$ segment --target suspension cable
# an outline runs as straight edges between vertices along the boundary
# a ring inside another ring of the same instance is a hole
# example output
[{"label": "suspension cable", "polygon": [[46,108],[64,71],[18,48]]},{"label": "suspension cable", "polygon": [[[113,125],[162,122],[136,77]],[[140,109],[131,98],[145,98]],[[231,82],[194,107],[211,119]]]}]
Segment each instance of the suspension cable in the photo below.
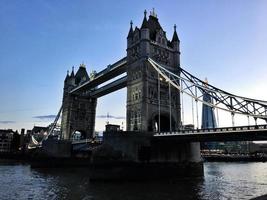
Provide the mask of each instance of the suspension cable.
[{"label": "suspension cable", "polygon": [[218,110],[220,109],[216,108],[217,121],[217,127],[219,127],[219,115]]},{"label": "suspension cable", "polygon": [[234,127],[235,126],[234,117],[234,112],[231,112],[232,120],[232,126]]},{"label": "suspension cable", "polygon": [[247,116],[248,122],[248,126],[250,126],[250,122],[249,115]]},{"label": "suspension cable", "polygon": [[[196,117],[197,123],[196,121],[197,127],[196,126],[197,130],[199,127],[199,123],[198,110],[198,101],[196,97],[195,101],[196,105]],[[197,98],[197,89],[195,86],[195,94]]]},{"label": "suspension cable", "polygon": [[192,121],[193,125],[195,125],[194,120],[194,99],[192,97]]},{"label": "suspension cable", "polygon": [[181,104],[182,110],[181,108],[182,112],[182,125],[184,125],[184,111],[183,98],[183,83],[181,79],[181,98],[182,96],[181,100],[182,99]]},{"label": "suspension cable", "polygon": [[[152,65],[157,72],[161,74],[161,76],[165,78],[167,80],[169,79],[167,75],[168,74],[169,74],[175,78],[171,81],[171,85],[172,85],[176,88],[181,91],[181,87],[177,84],[177,80],[181,80],[184,81],[189,82],[193,85],[187,87],[182,91],[186,94],[194,98],[198,98],[198,101],[202,102],[202,103],[212,107],[218,108],[225,111],[229,112],[233,112],[237,114],[245,114],[243,113],[245,112],[240,109],[234,109],[229,110],[228,106],[229,103],[225,101],[227,98],[231,98],[235,101],[235,105],[234,102],[230,105],[231,107],[235,106],[237,101],[236,98],[241,98],[242,101],[247,102],[253,102],[260,106],[260,108],[267,107],[267,103],[266,101],[251,99],[234,95],[209,85],[210,88],[202,88],[205,86],[200,85],[196,82],[193,81],[198,81],[202,83],[203,82],[192,75],[188,73],[184,74],[187,78],[184,78],[173,73],[168,70],[150,58],[148,58],[148,60]],[[210,91],[210,92],[215,94],[215,96],[217,95],[219,99],[224,98],[216,104],[211,103],[203,101],[203,100],[197,97],[194,97],[191,90],[189,89],[195,86],[199,89],[203,89],[206,91]],[[267,116],[263,114],[264,110],[263,112],[258,110],[257,108],[257,112],[253,113],[249,112],[249,115],[255,117],[260,118],[267,119]],[[225,104],[226,108],[219,106],[220,103]],[[186,90],[190,90],[191,91],[186,91]],[[216,93],[218,93],[219,92],[218,96]],[[182,68],[183,72],[186,72],[183,70]]]},{"label": "suspension cable", "polygon": [[54,122],[53,122],[51,127],[50,128],[48,132],[47,137],[51,134],[52,134],[52,133],[54,130],[60,117],[61,111],[62,113],[63,106],[62,104],[58,112],[58,113],[55,118]]},{"label": "suspension cable", "polygon": [[256,127],[257,125],[257,118],[255,117],[254,118]]},{"label": "suspension cable", "polygon": [[160,134],[160,127],[161,129],[160,124],[160,75],[158,72],[158,131]]},{"label": "suspension cable", "polygon": [[[171,97],[172,99],[171,92],[170,81],[168,81],[168,85],[169,89],[168,87],[169,91],[169,113],[170,117],[169,115],[170,121],[170,134],[172,131],[172,113],[171,112],[172,104]],[[169,78],[170,80],[170,76],[169,74]]]}]

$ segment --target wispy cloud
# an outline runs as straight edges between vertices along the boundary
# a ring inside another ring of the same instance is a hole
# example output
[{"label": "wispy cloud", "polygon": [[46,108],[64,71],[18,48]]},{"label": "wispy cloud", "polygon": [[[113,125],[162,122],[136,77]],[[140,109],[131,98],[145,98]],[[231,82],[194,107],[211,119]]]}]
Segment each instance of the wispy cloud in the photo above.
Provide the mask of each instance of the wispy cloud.
[{"label": "wispy cloud", "polygon": [[42,120],[53,119],[57,116],[55,115],[42,115],[40,116],[34,116],[33,118]]},{"label": "wispy cloud", "polygon": [[16,123],[16,121],[0,121],[0,124],[9,124]]},{"label": "wispy cloud", "polygon": [[119,116],[107,115],[98,115],[97,118],[106,118],[119,119],[125,119],[127,118],[123,116]]}]

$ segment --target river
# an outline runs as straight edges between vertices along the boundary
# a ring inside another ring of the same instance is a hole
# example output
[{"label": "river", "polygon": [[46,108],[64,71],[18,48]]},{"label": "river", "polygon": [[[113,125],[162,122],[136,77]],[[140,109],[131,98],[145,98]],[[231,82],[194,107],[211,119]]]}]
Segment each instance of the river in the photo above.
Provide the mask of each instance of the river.
[{"label": "river", "polygon": [[204,178],[186,179],[186,178],[176,182],[90,182],[86,169],[43,169],[41,170],[31,169],[29,165],[13,164],[0,164],[0,200],[30,199],[35,199],[39,200],[44,199],[55,200],[53,199],[94,200],[166,200],[189,199],[250,199],[267,193],[267,163],[256,162],[246,163],[226,163],[213,162],[204,164]]}]

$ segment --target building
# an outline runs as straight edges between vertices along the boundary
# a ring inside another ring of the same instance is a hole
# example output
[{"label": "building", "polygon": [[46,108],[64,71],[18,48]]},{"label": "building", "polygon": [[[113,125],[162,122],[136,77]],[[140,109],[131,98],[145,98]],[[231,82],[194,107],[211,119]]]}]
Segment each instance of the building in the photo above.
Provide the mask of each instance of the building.
[{"label": "building", "polygon": [[120,129],[120,125],[111,124],[107,124],[106,127],[106,132],[114,132],[123,131]]},{"label": "building", "polygon": [[[206,142],[201,145],[202,150],[203,149],[216,150],[222,150],[226,153],[246,153],[248,152],[249,144],[251,142],[243,141],[234,141],[232,142]],[[211,107],[205,104],[203,104],[202,109],[202,122],[201,127],[202,129],[217,128],[217,125],[215,116],[214,112],[214,108]],[[204,93],[203,97],[203,101],[207,102],[208,103],[213,103],[211,98],[209,94],[208,93]],[[208,83],[206,79],[205,81],[207,83]]]},{"label": "building", "polygon": [[0,130],[0,153],[8,153],[12,151],[12,145],[13,135],[15,132],[13,130],[9,129],[7,130]]},{"label": "building", "polygon": [[253,143],[253,142],[249,144],[249,152],[252,153],[258,153],[267,154],[267,144],[265,143]]},{"label": "building", "polygon": [[[203,103],[202,108],[202,120],[201,127],[202,129],[217,128],[217,125],[215,116],[214,112],[214,108],[210,107],[210,106]],[[204,149],[218,149],[218,142],[204,142],[206,143],[202,143],[201,148]],[[203,96],[203,101],[209,103],[213,103],[211,98],[209,94],[210,93],[204,93]],[[207,83],[208,83],[206,79],[205,81]]]},{"label": "building", "polygon": [[[204,129],[213,128],[217,128],[217,125],[215,116],[214,112],[214,108],[210,107],[210,106],[203,103],[202,110],[202,121],[201,128]],[[203,101],[209,103],[213,103],[211,98],[209,94],[208,93],[204,93],[203,96]]]}]

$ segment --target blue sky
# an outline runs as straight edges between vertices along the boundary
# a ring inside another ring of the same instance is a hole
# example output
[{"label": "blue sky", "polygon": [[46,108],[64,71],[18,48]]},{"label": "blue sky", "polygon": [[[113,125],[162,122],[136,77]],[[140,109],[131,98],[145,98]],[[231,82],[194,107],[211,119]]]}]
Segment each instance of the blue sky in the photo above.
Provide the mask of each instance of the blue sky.
[{"label": "blue sky", "polygon": [[[100,0],[96,1],[82,0],[73,1],[47,0],[30,0],[26,1],[16,0],[0,0],[0,85],[1,89],[0,106],[0,128],[9,128],[18,129],[22,128],[31,129],[34,125],[47,125],[52,119],[36,118],[36,116],[56,115],[62,100],[63,82],[67,72],[74,65],[76,70],[81,62],[85,62],[88,71],[94,70],[98,71],[126,55],[126,39],[129,28],[129,23],[132,19],[135,26],[140,26],[143,18],[143,11],[155,9],[162,26],[167,33],[168,38],[171,39],[173,31],[173,25],[177,23],[177,29],[181,44],[181,66],[201,79],[208,77],[210,83],[229,92],[243,96],[267,100],[266,86],[267,82],[267,11],[267,1],[231,0],[214,1],[212,0],[194,1],[106,1]],[[97,115],[104,115],[125,116],[126,98],[126,90],[124,89],[99,99],[97,110]],[[96,130],[103,130],[106,119],[102,118],[97,118]],[[124,120],[110,119],[111,123],[120,123]],[[109,102],[116,102],[111,107]]]}]

